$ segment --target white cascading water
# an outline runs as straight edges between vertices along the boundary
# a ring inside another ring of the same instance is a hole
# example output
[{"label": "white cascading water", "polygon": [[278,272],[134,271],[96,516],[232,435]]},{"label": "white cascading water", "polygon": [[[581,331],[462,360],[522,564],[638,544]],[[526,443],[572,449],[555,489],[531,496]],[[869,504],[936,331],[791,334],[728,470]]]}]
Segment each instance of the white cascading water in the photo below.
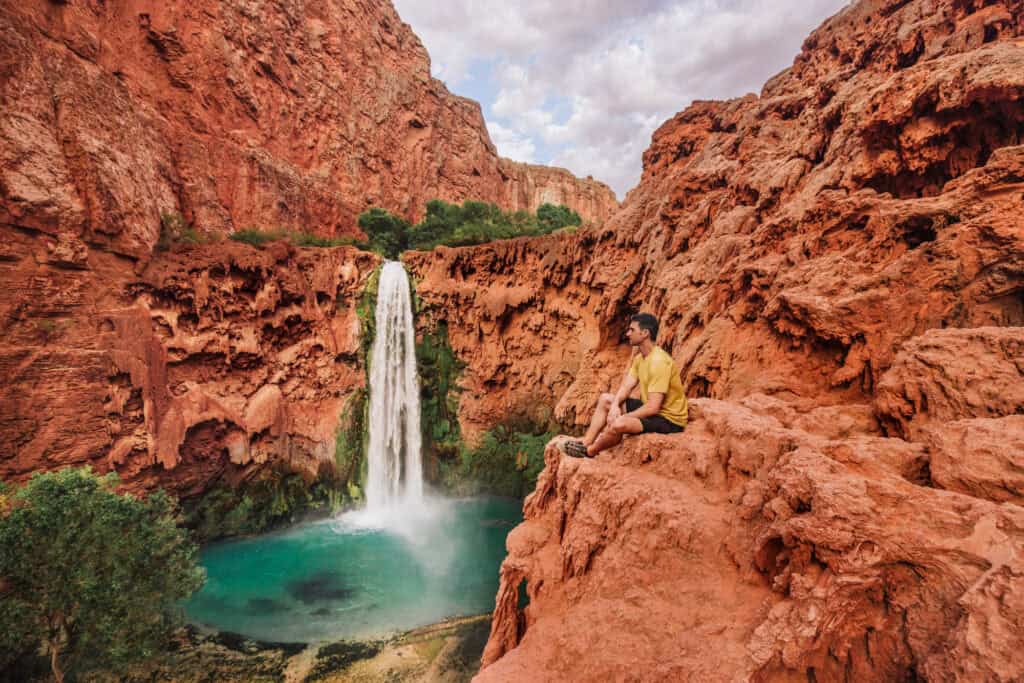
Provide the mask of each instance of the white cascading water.
[{"label": "white cascading water", "polygon": [[408,276],[402,264],[396,261],[387,261],[380,272],[375,316],[376,328],[371,360],[367,506],[370,513],[422,505],[423,499],[419,390],[415,353],[415,338]]}]

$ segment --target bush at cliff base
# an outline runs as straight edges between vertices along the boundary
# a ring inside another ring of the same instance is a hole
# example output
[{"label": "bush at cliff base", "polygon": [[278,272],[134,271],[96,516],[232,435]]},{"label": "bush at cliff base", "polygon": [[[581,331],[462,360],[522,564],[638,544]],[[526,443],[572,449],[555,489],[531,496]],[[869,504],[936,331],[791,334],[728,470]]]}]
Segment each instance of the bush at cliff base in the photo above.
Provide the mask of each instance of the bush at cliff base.
[{"label": "bush at cliff base", "polygon": [[154,654],[165,642],[181,616],[175,605],[198,589],[204,581],[204,572],[196,563],[196,547],[175,523],[172,501],[162,491],[140,499],[116,493],[117,475],[95,476],[89,468],[70,469],[35,475],[20,490],[0,492],[0,667],[44,651],[57,681],[62,681],[66,672],[88,668],[118,669],[122,664]]}]

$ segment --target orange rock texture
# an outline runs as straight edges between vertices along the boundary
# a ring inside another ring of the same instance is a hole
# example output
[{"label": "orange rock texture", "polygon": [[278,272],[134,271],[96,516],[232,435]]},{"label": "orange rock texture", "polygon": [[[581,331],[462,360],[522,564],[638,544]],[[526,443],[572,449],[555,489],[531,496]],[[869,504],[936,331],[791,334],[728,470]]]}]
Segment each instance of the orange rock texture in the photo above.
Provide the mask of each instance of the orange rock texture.
[{"label": "orange rock texture", "polygon": [[0,121],[0,222],[52,234],[69,230],[90,242],[133,257],[144,256],[157,240],[161,212],[178,212],[203,232],[224,233],[254,227],[302,230],[326,235],[357,234],[356,216],[370,206],[380,206],[415,219],[429,199],[490,201],[509,208],[535,208],[550,196],[580,211],[585,219],[604,219],[617,205],[613,191],[597,181],[576,179],[567,172],[517,164],[498,158],[476,102],[451,95],[441,82],[431,77],[426,50],[388,2],[276,0],[272,2],[128,2],[115,5],[87,0],[6,3],[0,12],[0,54],[3,112]]},{"label": "orange rock texture", "polygon": [[120,256],[94,250],[75,268],[54,262],[55,241],[13,230],[11,251],[20,255],[3,263],[8,288],[1,308],[7,335],[0,353],[0,366],[5,384],[0,406],[0,430],[5,444],[0,475],[5,480],[19,480],[38,470],[90,463],[97,471],[118,471],[127,489],[141,491],[162,487],[184,497],[201,493],[213,482],[236,484],[268,465],[314,477],[335,472],[335,433],[352,393],[366,384],[359,356],[360,324],[354,308],[377,257],[349,248],[296,250],[281,242],[263,250],[236,243],[179,249],[154,259],[136,275]]},{"label": "orange rock texture", "polygon": [[[601,392],[616,385],[629,355],[619,339],[631,311],[650,310],[663,322],[659,342],[674,356],[695,407],[684,435],[636,437],[593,461],[563,460],[552,446],[537,489],[526,503],[526,521],[510,535],[493,629],[479,680],[847,680],[1019,680],[1024,677],[1024,513],[1020,472],[1024,462],[1024,61],[1024,3],[952,0],[862,1],[850,5],[811,34],[792,67],[770,80],[758,96],[695,104],[662,125],[645,155],[642,181],[606,224],[575,234],[409,256],[427,317],[446,322],[453,348],[466,361],[459,419],[470,436],[514,414],[548,406],[564,424],[583,425]],[[517,595],[524,581],[530,604],[520,610]]]},{"label": "orange rock texture", "polygon": [[364,386],[354,305],[378,259],[353,249],[297,250],[280,245],[262,252],[230,241],[165,252],[155,250],[167,215],[211,237],[249,228],[300,230],[324,235],[357,234],[356,215],[373,204],[415,217],[429,198],[490,200],[510,209],[534,209],[545,200],[566,203],[589,220],[605,219],[618,205],[610,188],[594,180],[579,180],[566,171],[510,162],[497,156],[476,103],[450,94],[430,73],[427,52],[388,2],[110,2],[72,1],[5,3],[0,10],[0,315],[4,337],[0,349],[4,389],[0,399],[0,477],[19,480],[33,471],[86,462],[121,472],[128,487],[141,491],[162,484],[183,495],[197,493],[212,481],[238,481],[262,466],[280,466],[311,476],[333,463],[334,433],[354,392]]}]

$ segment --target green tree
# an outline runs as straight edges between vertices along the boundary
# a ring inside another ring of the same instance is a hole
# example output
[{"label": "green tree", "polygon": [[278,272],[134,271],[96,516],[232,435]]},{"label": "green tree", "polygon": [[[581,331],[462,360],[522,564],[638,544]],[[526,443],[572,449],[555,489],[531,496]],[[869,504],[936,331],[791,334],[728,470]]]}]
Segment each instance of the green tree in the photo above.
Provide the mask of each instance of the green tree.
[{"label": "green tree", "polygon": [[87,467],[35,475],[13,494],[0,493],[0,602],[0,665],[43,645],[48,652],[54,676],[59,683],[67,671],[84,665],[115,668],[126,662],[151,655],[164,642],[181,617],[176,604],[196,591],[204,582],[204,571],[196,565],[196,547],[175,523],[173,501],[161,491],[141,499],[116,493],[117,474],[98,477]]},{"label": "green tree", "polygon": [[372,208],[359,216],[358,223],[359,227],[366,233],[370,248],[390,259],[397,259],[402,252],[408,247],[410,226],[407,221],[397,216],[392,215],[382,208]]},{"label": "green tree", "polygon": [[555,205],[548,203],[543,203],[537,210],[537,218],[541,234],[547,234],[559,229],[570,226],[579,226],[582,221],[578,213],[564,205]]},{"label": "green tree", "polygon": [[425,216],[410,233],[410,248],[421,250],[428,250],[445,243],[450,238],[456,227],[462,223],[462,210],[460,206],[435,199],[427,202]]}]

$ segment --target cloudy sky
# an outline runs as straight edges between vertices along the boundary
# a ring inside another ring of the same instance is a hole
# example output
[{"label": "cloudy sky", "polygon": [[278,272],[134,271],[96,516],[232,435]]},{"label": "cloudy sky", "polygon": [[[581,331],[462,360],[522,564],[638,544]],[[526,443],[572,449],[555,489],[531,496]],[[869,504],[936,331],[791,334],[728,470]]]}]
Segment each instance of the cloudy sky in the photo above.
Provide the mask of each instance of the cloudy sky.
[{"label": "cloudy sky", "polygon": [[516,160],[567,167],[579,176],[591,175],[610,184],[620,198],[639,181],[642,154],[655,128],[694,99],[721,99],[758,91],[768,78],[790,65],[807,33],[847,4],[846,0],[521,0],[393,0],[401,16],[422,39],[431,56],[433,75],[444,81],[452,92],[478,100],[499,153]]}]

